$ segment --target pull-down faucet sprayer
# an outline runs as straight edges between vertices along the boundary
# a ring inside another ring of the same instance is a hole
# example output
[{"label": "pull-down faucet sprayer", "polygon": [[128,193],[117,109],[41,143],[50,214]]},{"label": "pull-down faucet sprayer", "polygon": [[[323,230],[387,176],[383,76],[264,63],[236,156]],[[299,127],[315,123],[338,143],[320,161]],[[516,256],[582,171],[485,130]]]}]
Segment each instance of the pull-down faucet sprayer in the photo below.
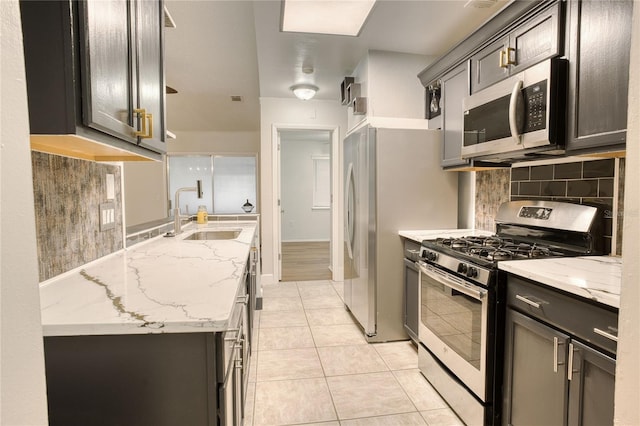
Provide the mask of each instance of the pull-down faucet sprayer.
[{"label": "pull-down faucet sprayer", "polygon": [[181,216],[180,211],[179,196],[181,192],[196,192],[198,198],[203,198],[202,184],[202,180],[197,180],[197,184],[196,187],[186,187],[180,188],[176,191],[175,195],[174,214],[174,230],[173,235],[166,235],[169,236],[174,236],[179,234],[182,232],[181,227]]}]

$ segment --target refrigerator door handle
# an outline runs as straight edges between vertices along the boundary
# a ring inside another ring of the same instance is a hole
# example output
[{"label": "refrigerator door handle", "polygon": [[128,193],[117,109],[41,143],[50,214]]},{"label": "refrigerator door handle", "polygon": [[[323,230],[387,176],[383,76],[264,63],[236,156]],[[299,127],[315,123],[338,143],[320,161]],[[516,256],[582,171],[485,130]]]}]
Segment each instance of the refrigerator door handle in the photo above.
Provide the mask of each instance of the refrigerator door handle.
[{"label": "refrigerator door handle", "polygon": [[355,193],[354,180],[353,163],[350,163],[348,167],[346,185],[345,191],[346,197],[345,205],[346,203],[346,233],[348,243],[347,246],[349,259],[353,259],[354,232],[355,216],[354,218],[355,210],[355,199],[354,201]]}]

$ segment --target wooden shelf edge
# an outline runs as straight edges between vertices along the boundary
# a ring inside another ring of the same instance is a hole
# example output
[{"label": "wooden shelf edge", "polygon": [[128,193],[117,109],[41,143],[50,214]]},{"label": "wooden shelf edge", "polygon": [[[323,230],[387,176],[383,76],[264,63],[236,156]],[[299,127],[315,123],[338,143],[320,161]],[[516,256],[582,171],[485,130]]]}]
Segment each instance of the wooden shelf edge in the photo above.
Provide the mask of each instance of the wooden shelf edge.
[{"label": "wooden shelf edge", "polygon": [[156,159],[120,149],[75,135],[30,135],[30,140],[31,150],[41,152],[57,155],[97,162],[144,161],[157,161]]}]

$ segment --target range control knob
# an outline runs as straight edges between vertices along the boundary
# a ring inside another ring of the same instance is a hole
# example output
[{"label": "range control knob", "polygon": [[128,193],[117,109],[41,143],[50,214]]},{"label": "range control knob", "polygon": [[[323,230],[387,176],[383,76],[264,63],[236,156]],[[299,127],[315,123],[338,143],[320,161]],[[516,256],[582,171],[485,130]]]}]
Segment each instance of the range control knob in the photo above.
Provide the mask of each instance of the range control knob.
[{"label": "range control knob", "polygon": [[434,261],[437,259],[437,255],[435,252],[425,251],[423,255],[426,259],[433,262]]},{"label": "range control knob", "polygon": [[466,274],[468,270],[468,268],[467,264],[461,263],[459,263],[457,268],[457,272],[459,273]]},{"label": "range control knob", "polygon": [[478,272],[477,268],[473,267],[469,267],[466,272],[466,276],[472,278],[474,278],[478,276]]}]

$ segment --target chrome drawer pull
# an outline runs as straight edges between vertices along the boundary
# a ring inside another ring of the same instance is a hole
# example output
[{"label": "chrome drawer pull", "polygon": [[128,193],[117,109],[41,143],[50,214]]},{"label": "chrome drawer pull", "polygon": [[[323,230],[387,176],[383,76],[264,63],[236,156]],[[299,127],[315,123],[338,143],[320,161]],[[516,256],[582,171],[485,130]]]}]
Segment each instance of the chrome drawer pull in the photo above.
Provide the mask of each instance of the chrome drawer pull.
[{"label": "chrome drawer pull", "polygon": [[553,342],[554,350],[553,359],[554,365],[553,367],[554,373],[558,373],[558,365],[564,365],[564,362],[559,362],[558,357],[558,347],[565,344],[563,343],[565,342],[560,342],[558,338],[559,337],[553,337]]},{"label": "chrome drawer pull", "polygon": [[569,343],[569,355],[567,373],[567,378],[570,382],[572,380],[573,370],[574,347],[572,343]]},{"label": "chrome drawer pull", "polygon": [[612,334],[597,328],[595,328],[594,327],[593,332],[599,335],[607,338],[615,342],[619,341],[618,340],[618,337]]},{"label": "chrome drawer pull", "polygon": [[524,296],[516,295],[515,298],[533,307],[538,309],[540,308],[540,304],[532,301],[525,297]]}]

